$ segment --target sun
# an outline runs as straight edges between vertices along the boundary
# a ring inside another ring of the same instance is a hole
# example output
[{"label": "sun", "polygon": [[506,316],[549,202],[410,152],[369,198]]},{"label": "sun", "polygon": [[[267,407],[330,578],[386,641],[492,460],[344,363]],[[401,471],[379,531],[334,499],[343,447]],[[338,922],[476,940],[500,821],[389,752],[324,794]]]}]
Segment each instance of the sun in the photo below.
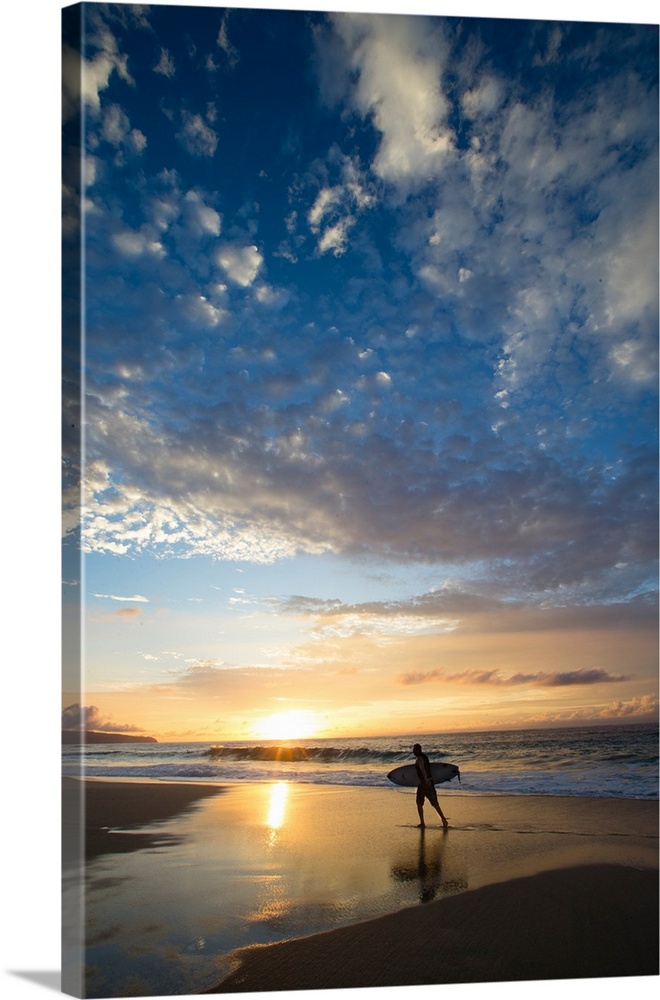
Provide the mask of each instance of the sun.
[{"label": "sun", "polygon": [[319,717],[314,713],[307,710],[292,709],[267,716],[254,724],[253,729],[255,737],[270,740],[280,740],[305,739],[317,735],[319,728]]}]

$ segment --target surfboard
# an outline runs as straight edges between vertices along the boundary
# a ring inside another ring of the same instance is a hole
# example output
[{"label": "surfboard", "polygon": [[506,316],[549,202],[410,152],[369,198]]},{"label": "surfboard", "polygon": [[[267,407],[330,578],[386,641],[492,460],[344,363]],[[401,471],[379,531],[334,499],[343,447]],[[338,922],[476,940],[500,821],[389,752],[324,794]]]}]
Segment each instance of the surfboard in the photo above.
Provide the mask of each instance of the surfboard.
[{"label": "surfboard", "polygon": [[[389,772],[387,776],[389,780],[398,785],[406,787],[417,787],[419,784],[419,778],[415,764],[410,764],[397,767]],[[434,785],[449,781],[458,776],[460,782],[460,772],[458,766],[449,763],[441,762],[434,762],[430,765]]]}]

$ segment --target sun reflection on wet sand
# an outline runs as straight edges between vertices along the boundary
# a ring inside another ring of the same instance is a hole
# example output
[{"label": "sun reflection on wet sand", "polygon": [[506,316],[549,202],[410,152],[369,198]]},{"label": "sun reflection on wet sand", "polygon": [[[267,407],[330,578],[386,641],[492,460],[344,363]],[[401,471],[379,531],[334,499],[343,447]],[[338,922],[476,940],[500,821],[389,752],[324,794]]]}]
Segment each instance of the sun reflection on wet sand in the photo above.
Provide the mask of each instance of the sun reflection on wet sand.
[{"label": "sun reflection on wet sand", "polygon": [[269,805],[266,823],[270,830],[268,843],[270,847],[274,846],[277,839],[277,834],[284,821],[289,787],[287,782],[278,782],[269,787]]},{"label": "sun reflection on wet sand", "polygon": [[449,831],[433,823],[423,832],[418,829],[414,792],[371,788],[349,789],[281,783],[237,785],[158,826],[159,835],[172,834],[172,838],[146,850],[102,855],[89,866],[85,891],[89,996],[117,996],[140,977],[153,994],[197,993],[209,988],[230,970],[233,949],[307,935],[375,917],[472,888],[549,868],[596,861],[652,867],[657,864],[657,815],[652,803],[640,803],[633,836],[628,834],[630,803],[606,800],[568,800],[521,797],[446,796]]}]

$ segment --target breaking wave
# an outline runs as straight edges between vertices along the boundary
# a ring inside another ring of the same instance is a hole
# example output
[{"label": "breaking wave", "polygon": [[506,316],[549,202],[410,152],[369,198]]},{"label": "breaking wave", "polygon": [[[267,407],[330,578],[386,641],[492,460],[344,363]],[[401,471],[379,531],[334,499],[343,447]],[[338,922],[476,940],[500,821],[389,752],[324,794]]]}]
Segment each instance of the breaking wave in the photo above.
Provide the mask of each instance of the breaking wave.
[{"label": "breaking wave", "polygon": [[410,754],[403,754],[399,752],[385,752],[364,747],[348,747],[271,745],[245,746],[222,746],[211,747],[202,754],[212,760],[233,761],[260,761],[328,763],[384,763],[397,760],[405,756],[409,758]]},{"label": "breaking wave", "polygon": [[[564,729],[423,734],[422,745],[432,761],[445,761],[461,767],[461,786],[452,788],[452,794],[523,794],[621,797],[658,800],[658,730],[655,724]],[[63,746],[62,774],[121,779],[128,778],[180,781],[231,782],[285,781],[301,783],[387,787],[398,792],[387,780],[387,773],[399,764],[412,762],[413,735],[283,741],[195,743],[171,743]]]}]

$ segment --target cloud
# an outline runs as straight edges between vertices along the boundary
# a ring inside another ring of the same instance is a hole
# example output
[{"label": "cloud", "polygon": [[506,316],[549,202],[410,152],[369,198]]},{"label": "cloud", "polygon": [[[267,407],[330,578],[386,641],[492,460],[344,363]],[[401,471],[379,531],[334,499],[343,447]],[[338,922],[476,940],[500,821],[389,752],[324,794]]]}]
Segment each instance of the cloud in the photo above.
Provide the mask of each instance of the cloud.
[{"label": "cloud", "polygon": [[[523,89],[515,73],[504,77],[489,64],[487,44],[478,47],[478,30],[467,44],[451,20],[343,15],[331,17],[332,39],[317,31],[317,46],[343,80],[340,92],[343,106],[372,124],[381,141],[369,167],[390,185],[393,196],[406,197],[420,183],[427,189],[416,214],[414,202],[407,202],[400,239],[411,246],[414,272],[431,293],[461,309],[464,329],[479,337],[500,323],[504,334],[499,371],[509,407],[513,389],[524,406],[534,398],[543,360],[555,356],[554,372],[558,378],[575,377],[575,364],[565,364],[567,344],[582,354],[600,383],[599,367],[630,383],[650,383],[657,373],[657,183],[657,150],[652,150],[651,91],[627,71],[625,60],[620,71],[586,85],[570,99],[554,90],[553,76],[542,86]],[[569,27],[560,38],[548,27],[547,51],[585,67],[585,75],[602,58],[608,41],[602,36],[584,50]],[[618,152],[624,148],[645,150],[623,166]],[[450,108],[467,118],[461,134]],[[406,86],[398,86],[397,66],[404,67]],[[451,91],[441,89],[448,71],[454,80]],[[460,287],[470,272],[469,298]],[[544,31],[533,41],[537,53]],[[631,321],[635,330],[632,337],[625,329]],[[563,392],[575,392],[567,380]]]},{"label": "cloud", "polygon": [[138,684],[134,691],[143,693],[146,697],[163,696],[176,699],[187,698],[201,698],[211,702],[216,699],[226,711],[235,703],[244,713],[246,700],[251,700],[256,684],[265,697],[284,697],[298,682],[299,672],[270,666],[241,666],[225,662],[221,659],[212,658],[189,661],[184,668],[172,669],[164,680],[144,686]]},{"label": "cloud", "polygon": [[222,18],[216,41],[217,46],[221,49],[227,61],[228,66],[233,69],[240,60],[240,55],[236,47],[231,43],[228,33],[228,24],[231,11],[225,11]]},{"label": "cloud", "polygon": [[93,596],[97,598],[107,598],[115,601],[137,603],[149,603],[149,599],[141,595],[125,596],[95,593]]},{"label": "cloud", "polygon": [[314,203],[308,214],[308,221],[313,230],[318,231],[321,222],[323,218],[341,199],[341,188],[331,188],[325,187],[320,190]]},{"label": "cloud", "polygon": [[255,245],[225,244],[216,251],[215,259],[231,281],[243,288],[246,288],[253,284],[263,264],[263,256]]},{"label": "cloud", "polygon": [[255,289],[255,299],[262,305],[270,309],[278,311],[284,308],[291,301],[291,295],[285,288],[278,288],[265,284],[259,284]]},{"label": "cloud", "polygon": [[162,75],[168,78],[173,78],[176,73],[175,63],[167,49],[161,48],[158,62],[154,67],[154,72]]},{"label": "cloud", "polygon": [[[180,138],[191,157],[172,144],[172,156],[160,160],[152,143],[140,164],[91,155],[86,226],[90,321],[87,335],[84,545],[89,552],[272,562],[306,552],[433,568],[437,581],[462,581],[412,605],[368,612],[384,627],[431,628],[458,621],[460,628],[542,628],[546,622],[647,617],[657,582],[655,353],[657,336],[657,121],[656,91],[645,66],[646,36],[633,27],[521,30],[515,60],[497,63],[498,24],[338,14],[314,27],[323,96],[323,128],[309,145],[302,130],[285,178],[241,155],[218,157],[214,113],[184,115]],[[121,72],[125,41],[115,21],[96,49],[113,65],[95,88],[94,136],[104,128],[111,153],[129,142],[134,86]],[[540,53],[549,69],[530,77],[520,71]],[[583,85],[567,89],[551,67],[569,70]],[[351,628],[359,616],[346,607],[338,627]],[[241,123],[242,108],[228,102],[222,113]],[[170,89],[170,80],[149,74],[150,85]],[[198,107],[217,99],[210,86]],[[307,112],[320,115],[310,90]],[[157,109],[163,93],[156,91],[148,108]]]},{"label": "cloud", "polygon": [[[247,369],[239,354],[235,371],[228,370],[225,385],[236,385],[236,397],[221,410],[224,434],[191,403],[182,412],[178,437],[128,414],[115,420],[111,437],[101,424],[89,433],[88,495],[94,498],[85,524],[89,544],[105,546],[114,543],[142,545],[183,542],[199,552],[239,553],[250,559],[270,549],[274,556],[297,551],[371,552],[410,561],[516,560],[516,567],[503,563],[498,574],[501,583],[516,576],[521,588],[543,578],[548,587],[577,584],[588,575],[593,585],[608,567],[651,559],[648,541],[656,531],[642,492],[651,475],[652,455],[611,477],[571,474],[540,453],[517,461],[517,468],[507,469],[506,448],[474,443],[460,455],[440,454],[430,463],[424,446],[367,435],[368,448],[359,436],[338,438],[332,421],[351,419],[344,406],[313,421],[302,411],[302,425],[294,434],[286,412],[253,409],[240,399],[242,394],[269,405],[278,382],[254,355]],[[125,487],[114,472],[107,477],[94,457],[97,449],[111,468],[122,468]],[[303,387],[305,371],[315,368],[309,359],[288,384]],[[248,283],[255,268],[234,272],[235,279]],[[617,586],[632,573],[632,566],[617,573]],[[477,490],[473,477],[479,468],[483,478]],[[111,497],[114,510],[109,518],[106,504]],[[598,542],[607,535],[607,548]]]},{"label": "cloud", "polygon": [[125,15],[121,13],[115,19],[110,11],[90,10],[86,22],[86,41],[89,58],[84,58],[66,41],[62,48],[62,88],[63,122],[68,122],[77,113],[82,102],[88,114],[95,116],[100,111],[103,92],[107,90],[114,74],[126,84],[133,87],[135,82],[128,68],[128,56],[121,52],[115,32],[111,26],[113,20],[126,20],[135,26],[145,26],[140,10],[136,6]]},{"label": "cloud", "polygon": [[654,694],[646,694],[641,696],[633,698],[629,702],[617,701],[613,702],[600,712],[600,717],[604,719],[624,719],[628,720],[638,718],[658,718],[658,696]]},{"label": "cloud", "polygon": [[126,608],[116,611],[114,617],[119,620],[130,621],[137,619],[142,615],[141,609],[133,608]]},{"label": "cloud", "polygon": [[95,731],[125,733],[135,733],[144,731],[139,727],[131,724],[117,724],[108,718],[100,714],[99,709],[95,706],[85,706],[78,704],[71,704],[62,711],[62,729],[81,729],[89,731]]},{"label": "cloud", "polygon": [[[103,92],[109,88],[114,73],[125,84],[134,87],[135,81],[128,67],[128,55],[122,51],[118,38],[127,30],[150,30],[145,8],[136,5],[124,8],[90,8],[86,15],[85,36],[87,50],[91,55],[80,62],[80,56],[73,52],[69,46],[65,46],[63,59],[73,71],[76,60],[81,70],[81,95],[88,111],[93,114],[99,110]],[[64,88],[67,93],[71,91],[72,77],[67,70]],[[65,107],[69,106],[68,97],[64,101]],[[73,83],[74,91],[78,91],[78,85]]]},{"label": "cloud", "polygon": [[204,120],[199,113],[193,114],[185,110],[182,113],[183,127],[176,136],[183,146],[191,155],[201,157],[213,157],[218,144],[218,134]]},{"label": "cloud", "polygon": [[461,108],[466,115],[473,120],[491,116],[500,109],[506,97],[506,91],[503,81],[497,77],[485,74],[476,85],[463,93],[460,100]]},{"label": "cloud", "polygon": [[620,683],[631,679],[630,675],[613,675],[600,668],[588,668],[562,672],[543,672],[526,674],[518,673],[507,676],[496,670],[482,670],[470,669],[457,674],[447,673],[439,668],[430,671],[400,674],[399,683],[406,685],[418,685],[432,683],[440,683],[466,685],[506,687],[513,686],[560,687],[579,685],[590,685],[604,683]]},{"label": "cloud", "polygon": [[113,235],[112,241],[117,251],[122,255],[129,258],[148,256],[162,257],[166,254],[162,243],[156,238],[154,233],[148,228],[138,231],[125,229]]},{"label": "cloud", "polygon": [[208,235],[218,237],[221,231],[221,214],[214,208],[205,202],[204,197],[199,191],[189,190],[183,196],[181,204],[182,221],[188,233],[197,238],[201,238]]},{"label": "cloud", "polygon": [[656,694],[645,694],[626,701],[618,700],[601,707],[590,706],[555,712],[546,712],[526,717],[518,722],[522,726],[550,725],[552,726],[562,724],[573,725],[581,723],[591,724],[595,722],[616,723],[621,721],[641,723],[658,723],[658,698]]},{"label": "cloud", "polygon": [[385,181],[412,188],[442,168],[454,145],[453,133],[447,122],[450,106],[441,88],[448,48],[437,23],[423,18],[374,15],[336,14],[330,17],[333,28],[344,44],[345,69],[356,81],[349,93],[348,104],[363,116],[371,118],[382,139],[371,166],[375,174]]},{"label": "cloud", "polygon": [[453,631],[468,633],[486,632],[494,636],[502,632],[526,633],[596,629],[606,626],[635,629],[650,628],[656,619],[657,597],[652,593],[616,602],[604,594],[598,599],[590,582],[582,596],[576,589],[570,602],[559,607],[545,595],[537,597],[527,584],[520,588],[513,580],[492,578],[476,581],[468,578],[459,584],[446,584],[440,588],[403,600],[348,604],[336,599],[319,600],[302,596],[294,596],[276,601],[273,605],[278,612],[316,619],[321,629],[327,620],[329,627],[348,633],[360,628],[381,631],[412,631],[442,633]]},{"label": "cloud", "polygon": [[128,117],[118,105],[114,104],[105,109],[102,118],[101,134],[105,140],[115,146],[119,146],[124,141],[125,137],[130,131],[130,123]]},{"label": "cloud", "polygon": [[108,33],[104,38],[104,43],[108,48],[96,54],[94,58],[82,61],[82,80],[81,95],[84,103],[94,111],[98,111],[100,107],[100,92],[108,87],[111,74],[115,72],[128,82],[132,82],[127,66],[126,56],[120,55],[116,50],[112,36]]},{"label": "cloud", "polygon": [[349,234],[356,221],[352,216],[347,216],[340,221],[327,228],[318,242],[318,249],[321,254],[330,251],[336,256],[341,256],[345,251],[347,247]]},{"label": "cloud", "polygon": [[[308,186],[318,186],[316,197],[307,212],[307,221],[311,231],[317,239],[317,252],[322,255],[328,251],[339,257],[346,253],[350,233],[356,225],[361,214],[377,204],[373,183],[361,168],[356,157],[347,156],[333,143],[325,160],[316,162],[311,168]],[[295,224],[296,212],[289,214],[289,228]]]}]

